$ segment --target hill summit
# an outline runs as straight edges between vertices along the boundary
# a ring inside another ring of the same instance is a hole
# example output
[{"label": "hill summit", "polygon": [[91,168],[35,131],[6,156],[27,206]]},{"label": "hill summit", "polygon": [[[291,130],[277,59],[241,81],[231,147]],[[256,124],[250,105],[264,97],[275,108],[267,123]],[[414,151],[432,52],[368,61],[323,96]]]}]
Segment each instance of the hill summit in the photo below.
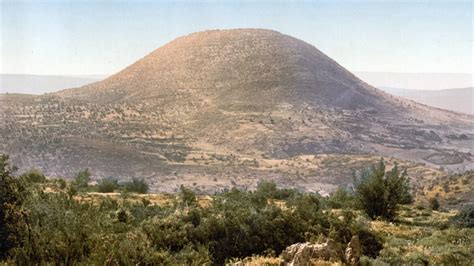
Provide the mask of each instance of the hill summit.
[{"label": "hill summit", "polygon": [[79,89],[70,90],[62,94],[76,97],[82,94],[89,100],[107,103],[114,101],[129,101],[142,100],[151,97],[164,97],[175,94],[187,95],[197,97],[208,95],[212,98],[229,97],[233,100],[249,102],[258,99],[260,104],[266,104],[260,100],[265,100],[271,104],[275,102],[291,102],[310,101],[348,109],[378,106],[381,99],[375,90],[363,82],[316,48],[298,39],[269,30],[253,29],[240,29],[238,30],[215,30],[196,33],[178,38],[155,51],[108,79]]},{"label": "hill summit", "polygon": [[[351,180],[350,164],[360,162],[361,156],[391,156],[401,159],[457,171],[472,168],[473,116],[436,109],[384,93],[365,83],[308,43],[274,31],[257,29],[237,29],[200,32],[181,37],[159,48],[130,66],[105,80],[81,87],[41,96],[19,95],[1,95],[0,111],[4,123],[0,124],[0,136],[9,141],[3,142],[0,151],[12,155],[13,162],[23,169],[40,165],[47,174],[69,176],[81,169],[88,167],[99,177],[114,175],[121,178],[142,177],[155,181],[158,189],[168,191],[188,182],[202,189],[226,187],[232,183],[243,186],[253,186],[258,180],[270,178],[282,184],[313,190],[327,185],[336,186]],[[329,157],[341,165],[330,169],[350,169],[345,172],[324,172]]]}]

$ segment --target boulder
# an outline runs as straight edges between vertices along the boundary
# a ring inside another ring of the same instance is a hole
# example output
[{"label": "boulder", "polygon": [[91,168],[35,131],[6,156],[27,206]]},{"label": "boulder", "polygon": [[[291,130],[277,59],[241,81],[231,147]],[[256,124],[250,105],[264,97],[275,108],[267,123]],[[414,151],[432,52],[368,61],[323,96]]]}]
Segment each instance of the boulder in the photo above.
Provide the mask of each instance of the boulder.
[{"label": "boulder", "polygon": [[359,238],[356,234],[355,236],[352,237],[350,242],[349,242],[347,247],[345,251],[345,260],[348,266],[349,265],[358,265],[359,263],[360,258],[361,254],[361,246]]},{"label": "boulder", "polygon": [[309,242],[303,243],[297,243],[292,245],[288,247],[283,251],[281,255],[286,264],[292,266],[307,265],[311,265],[311,261],[314,260],[339,261],[344,261],[344,256],[343,252],[333,240],[329,240],[325,243],[321,244],[313,244]]}]

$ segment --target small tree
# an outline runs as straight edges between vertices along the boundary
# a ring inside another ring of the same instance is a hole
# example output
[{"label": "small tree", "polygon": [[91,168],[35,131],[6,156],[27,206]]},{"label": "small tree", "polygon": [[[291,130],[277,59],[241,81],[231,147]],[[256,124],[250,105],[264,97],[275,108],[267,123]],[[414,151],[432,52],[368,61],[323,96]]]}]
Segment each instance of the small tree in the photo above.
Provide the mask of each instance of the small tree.
[{"label": "small tree", "polygon": [[330,195],[327,199],[328,206],[332,208],[354,208],[354,210],[357,206],[357,202],[354,193],[347,188],[343,187],[339,187],[337,190],[330,194]]},{"label": "small tree", "polygon": [[397,209],[399,204],[403,204],[411,202],[412,198],[410,194],[409,180],[408,180],[406,171],[400,171],[396,164],[391,171],[386,172],[383,157],[378,164],[373,166],[365,171],[360,179],[355,181],[355,193],[358,200],[362,207],[369,217],[373,219],[379,217],[390,220],[395,218]]},{"label": "small tree", "polygon": [[186,186],[181,185],[180,188],[179,197],[181,202],[186,205],[189,206],[197,204],[197,199],[196,194],[192,190],[185,187]]},{"label": "small tree", "polygon": [[440,208],[440,204],[437,198],[435,197],[432,198],[431,197],[429,201],[431,209],[434,210],[438,210]]},{"label": "small tree", "polygon": [[8,162],[9,157],[6,155],[0,155],[0,260],[6,257],[11,249],[16,246],[19,245],[23,227],[22,220],[23,213],[21,210],[21,206],[23,201],[25,189],[18,180],[13,177],[12,173],[16,169],[10,166]]},{"label": "small tree", "polygon": [[454,225],[458,227],[465,228],[474,228],[474,204],[470,204],[462,208],[461,211],[455,216],[450,219],[450,222]]},{"label": "small tree", "polygon": [[141,194],[144,194],[148,192],[149,188],[149,187],[145,180],[136,178],[131,179],[133,180],[124,183],[123,186],[124,190],[127,192],[133,192]]},{"label": "small tree", "polygon": [[97,186],[97,191],[103,193],[108,193],[113,192],[119,188],[118,180],[112,177],[108,177],[99,181],[98,185]]},{"label": "small tree", "polygon": [[263,180],[259,181],[257,185],[256,192],[257,193],[265,197],[266,198],[274,198],[277,196],[278,190],[276,183],[271,181],[270,181]]},{"label": "small tree", "polygon": [[36,169],[32,169],[22,174],[20,178],[29,183],[42,183],[46,181],[46,177],[45,176],[43,173]]},{"label": "small tree", "polygon": [[86,169],[77,173],[73,181],[73,185],[77,187],[79,189],[86,189],[88,186],[88,184],[90,181],[91,172],[86,167]]}]

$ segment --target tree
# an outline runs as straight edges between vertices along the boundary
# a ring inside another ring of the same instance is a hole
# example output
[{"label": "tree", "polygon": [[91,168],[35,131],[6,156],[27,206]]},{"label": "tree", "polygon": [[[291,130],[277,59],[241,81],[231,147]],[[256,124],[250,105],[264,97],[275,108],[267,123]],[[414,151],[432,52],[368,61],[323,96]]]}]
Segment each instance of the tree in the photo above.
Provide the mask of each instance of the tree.
[{"label": "tree", "polygon": [[435,197],[432,198],[431,197],[429,201],[431,209],[434,210],[438,210],[440,208],[440,204],[437,198]]},{"label": "tree", "polygon": [[9,250],[19,244],[22,232],[22,216],[21,207],[23,199],[24,188],[19,181],[13,177],[12,173],[16,169],[10,166],[8,162],[9,157],[6,155],[0,155],[0,259],[5,258],[8,254]]},{"label": "tree", "polygon": [[270,181],[263,180],[259,181],[257,185],[256,192],[257,193],[265,197],[266,198],[275,198],[277,194],[278,190],[276,183],[271,181]]},{"label": "tree", "polygon": [[118,180],[112,177],[107,177],[107,178],[100,180],[97,186],[98,193],[99,192],[104,193],[108,193],[113,192],[119,188]]},{"label": "tree", "polygon": [[351,208],[355,209],[357,206],[357,201],[356,201],[354,193],[347,188],[343,187],[339,187],[337,190],[331,193],[327,200],[327,203],[329,207],[338,209],[343,208]]},{"label": "tree", "polygon": [[179,197],[181,202],[187,206],[191,206],[197,204],[197,199],[196,195],[192,190],[185,187],[186,186],[181,185],[180,188]]},{"label": "tree", "polygon": [[77,173],[73,181],[74,186],[75,186],[79,189],[84,189],[88,187],[88,183],[90,182],[90,178],[91,174],[90,170],[86,168],[86,169]]},{"label": "tree", "polygon": [[380,217],[389,220],[394,220],[399,204],[404,204],[412,201],[410,190],[409,182],[406,171],[400,171],[397,165],[394,166],[392,170],[385,172],[385,163],[382,157],[379,163],[366,170],[362,175],[362,177],[355,181],[355,193],[358,200],[364,210],[370,218],[374,219]]}]

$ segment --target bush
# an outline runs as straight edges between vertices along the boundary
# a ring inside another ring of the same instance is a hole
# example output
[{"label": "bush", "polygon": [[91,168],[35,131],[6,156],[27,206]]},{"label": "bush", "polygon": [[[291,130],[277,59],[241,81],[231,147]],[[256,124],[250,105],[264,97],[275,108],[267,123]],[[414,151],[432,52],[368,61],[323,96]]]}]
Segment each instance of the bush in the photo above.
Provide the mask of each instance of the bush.
[{"label": "bush", "polygon": [[46,181],[46,178],[43,173],[42,174],[39,170],[33,169],[26,172],[20,176],[21,179],[28,183],[42,183]]},{"label": "bush", "polygon": [[80,189],[79,190],[83,189],[87,189],[91,174],[88,168],[84,170],[77,173],[73,180],[72,185],[76,187],[76,189]]},{"label": "bush", "polygon": [[470,205],[465,206],[457,215],[451,218],[450,223],[456,226],[456,227],[467,228],[474,228],[474,204],[470,204]]},{"label": "bush", "polygon": [[357,204],[357,200],[354,193],[346,188],[342,187],[341,187],[332,193],[331,193],[327,200],[328,207],[337,209],[344,208],[352,208],[354,209],[358,207]]},{"label": "bush", "polygon": [[268,199],[272,199],[283,200],[290,199],[296,196],[299,193],[294,189],[282,189],[278,188],[275,182],[263,180],[258,182],[257,187],[255,193],[256,193]]},{"label": "bush", "polygon": [[277,184],[271,181],[261,180],[263,181],[259,181],[257,185],[256,192],[257,193],[264,197],[269,198],[275,198],[278,192]]},{"label": "bush", "polygon": [[187,206],[196,205],[197,203],[197,199],[196,195],[192,190],[187,188],[182,185],[180,187],[179,198],[181,203]]},{"label": "bush", "polygon": [[342,209],[342,210],[331,215],[329,219],[330,228],[329,237],[337,242],[343,250],[346,248],[348,243],[354,235],[358,235],[361,243],[362,254],[369,257],[376,258],[383,247],[383,240],[371,230],[370,225],[365,219],[357,219],[353,211],[346,209]]},{"label": "bush", "polygon": [[410,194],[410,189],[406,171],[400,172],[397,165],[394,166],[392,170],[385,172],[385,164],[382,158],[377,166],[375,165],[365,171],[360,179],[355,182],[355,194],[362,207],[369,217],[373,219],[380,217],[389,220],[394,220],[399,204],[403,204],[411,202],[412,198]]},{"label": "bush", "polygon": [[59,188],[60,189],[62,190],[66,188],[67,187],[67,183],[64,179],[60,178],[59,179],[55,179],[54,181],[55,183]]},{"label": "bush", "polygon": [[149,188],[149,187],[145,180],[143,179],[134,178],[130,181],[126,182],[122,184],[123,189],[127,192],[132,192],[141,194],[145,194],[148,192]]},{"label": "bush", "polygon": [[360,239],[361,244],[362,248],[362,254],[369,257],[374,258],[378,256],[380,252],[383,248],[383,242],[382,238],[371,231],[366,229],[363,229],[357,232],[357,233]]},{"label": "bush", "polygon": [[[302,213],[305,211],[300,209],[303,205],[305,210],[311,210],[318,209],[318,205],[312,206],[313,201],[308,199],[297,200],[292,209],[295,211],[284,210],[268,202],[267,199],[260,194],[232,189],[231,191],[216,195],[212,204],[209,208],[210,215],[202,221],[198,228],[203,232],[206,232],[206,241],[209,245],[209,250],[215,264],[223,264],[228,258],[241,258],[271,250],[278,254],[289,245],[298,242],[304,241],[304,236],[307,229],[308,229],[306,221],[301,220],[300,216],[294,213]],[[313,217],[321,214],[320,212],[312,213]]]},{"label": "bush", "polygon": [[440,204],[437,198],[433,197],[435,198],[430,198],[429,202],[430,206],[431,209],[434,210],[438,210],[440,208]]},{"label": "bush", "polygon": [[113,192],[119,188],[118,180],[112,177],[108,177],[99,181],[99,182],[97,185],[97,191],[103,193],[109,193]]}]

